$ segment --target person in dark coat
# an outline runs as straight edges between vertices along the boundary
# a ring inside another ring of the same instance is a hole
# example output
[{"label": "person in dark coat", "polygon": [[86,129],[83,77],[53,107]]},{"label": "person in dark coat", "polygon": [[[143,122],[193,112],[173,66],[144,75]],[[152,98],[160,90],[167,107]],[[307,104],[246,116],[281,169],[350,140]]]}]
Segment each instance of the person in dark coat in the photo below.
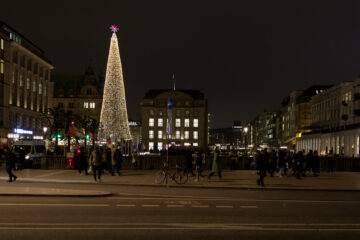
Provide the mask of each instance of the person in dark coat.
[{"label": "person in dark coat", "polygon": [[304,156],[302,151],[299,151],[295,156],[295,174],[297,179],[301,179],[301,178],[303,171]]},{"label": "person in dark coat", "polygon": [[87,159],[86,157],[86,153],[84,148],[80,148],[80,150],[78,152],[78,170],[79,174],[85,173],[83,174],[88,175],[87,169],[88,169]]},{"label": "person in dark coat", "polygon": [[16,159],[16,155],[15,155],[14,151],[10,151],[10,149],[8,148],[5,149],[6,161],[6,170],[9,175],[9,179],[8,182],[15,182],[17,178],[12,172],[12,170],[15,166]]},{"label": "person in dark coat", "polygon": [[263,150],[261,150],[260,153],[257,158],[257,170],[260,177],[259,178],[257,181],[257,184],[263,186],[264,186],[264,178],[265,178],[268,167],[268,163],[266,158],[265,151]]},{"label": "person in dark coat", "polygon": [[278,167],[278,173],[279,177],[280,177],[284,176],[285,172],[286,163],[285,161],[286,155],[285,151],[281,150],[279,152],[278,165],[277,163]]},{"label": "person in dark coat", "polygon": [[306,176],[306,173],[311,171],[310,170],[314,171],[313,170],[313,154],[312,150],[309,150],[309,152],[306,156],[305,172],[304,170],[303,175],[304,176]]},{"label": "person in dark coat", "polygon": [[186,164],[185,173],[188,174],[192,174],[190,175],[195,176],[194,172],[193,171],[192,160],[193,160],[191,152],[188,150],[185,151],[186,160]]},{"label": "person in dark coat", "polygon": [[320,162],[319,156],[317,151],[314,151],[313,160],[313,166],[312,168],[314,177],[315,176],[319,176]]},{"label": "person in dark coat", "polygon": [[117,175],[120,176],[120,171],[122,159],[122,154],[120,148],[115,149],[114,147],[113,152],[111,161],[112,167],[112,176],[114,176],[116,170]]}]

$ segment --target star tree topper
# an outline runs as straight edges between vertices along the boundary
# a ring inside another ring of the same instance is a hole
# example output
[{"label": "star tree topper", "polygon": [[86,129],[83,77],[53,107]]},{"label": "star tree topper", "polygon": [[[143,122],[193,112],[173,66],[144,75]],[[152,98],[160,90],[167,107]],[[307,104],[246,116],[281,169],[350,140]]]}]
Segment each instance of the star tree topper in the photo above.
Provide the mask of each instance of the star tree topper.
[{"label": "star tree topper", "polygon": [[112,24],[110,28],[113,33],[116,33],[119,29],[114,23],[113,26]]}]

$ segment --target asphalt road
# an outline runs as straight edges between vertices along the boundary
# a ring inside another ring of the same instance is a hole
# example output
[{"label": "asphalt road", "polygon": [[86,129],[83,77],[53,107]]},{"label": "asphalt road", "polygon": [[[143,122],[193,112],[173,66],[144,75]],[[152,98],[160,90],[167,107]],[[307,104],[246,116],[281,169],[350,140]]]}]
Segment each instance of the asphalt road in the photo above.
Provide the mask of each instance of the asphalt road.
[{"label": "asphalt road", "polygon": [[0,197],[0,239],[37,239],[190,239],[280,239],[360,239],[360,192],[292,191],[259,191],[219,189],[198,189],[147,187],[135,187],[95,184],[58,184],[34,183],[30,186],[112,191],[115,195],[111,197],[83,198],[51,197]]}]

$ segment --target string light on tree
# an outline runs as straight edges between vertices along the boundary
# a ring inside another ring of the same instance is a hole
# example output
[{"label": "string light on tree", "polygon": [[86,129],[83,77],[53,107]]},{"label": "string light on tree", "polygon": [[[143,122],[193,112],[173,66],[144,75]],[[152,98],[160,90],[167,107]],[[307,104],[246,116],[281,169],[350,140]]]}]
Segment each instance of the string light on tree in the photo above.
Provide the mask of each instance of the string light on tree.
[{"label": "string light on tree", "polygon": [[109,138],[114,142],[122,140],[131,140],[130,130],[128,124],[128,117],[126,103],[125,92],[122,68],[118,44],[118,40],[116,34],[118,27],[113,24],[110,28],[113,33],[111,39],[110,48],[108,58],[103,98],[100,120],[100,124],[101,126],[99,136],[102,141]]}]

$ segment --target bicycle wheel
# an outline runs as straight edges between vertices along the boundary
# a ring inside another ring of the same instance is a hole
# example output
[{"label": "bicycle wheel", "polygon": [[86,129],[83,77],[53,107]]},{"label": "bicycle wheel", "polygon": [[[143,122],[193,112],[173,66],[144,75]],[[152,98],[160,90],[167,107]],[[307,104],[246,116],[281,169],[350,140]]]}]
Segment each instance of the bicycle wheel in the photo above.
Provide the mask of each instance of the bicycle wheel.
[{"label": "bicycle wheel", "polygon": [[174,176],[174,181],[178,184],[185,184],[188,180],[188,174],[183,172],[184,171],[179,172],[181,171],[178,171],[174,173],[173,178]]},{"label": "bicycle wheel", "polygon": [[154,182],[157,184],[161,184],[165,179],[166,175],[164,171],[160,170],[159,171],[155,173],[154,178]]}]

